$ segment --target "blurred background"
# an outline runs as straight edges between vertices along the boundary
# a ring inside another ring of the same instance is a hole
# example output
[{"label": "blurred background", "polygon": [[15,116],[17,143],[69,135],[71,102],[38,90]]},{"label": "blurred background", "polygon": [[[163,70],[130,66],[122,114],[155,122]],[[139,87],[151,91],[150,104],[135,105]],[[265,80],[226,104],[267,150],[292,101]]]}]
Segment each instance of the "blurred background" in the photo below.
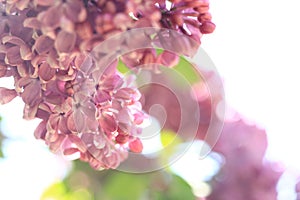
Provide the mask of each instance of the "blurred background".
[{"label": "blurred background", "polygon": [[[239,199],[290,200],[298,198],[295,189],[300,173],[300,162],[298,158],[300,134],[299,122],[300,104],[298,69],[300,65],[298,57],[300,42],[299,37],[300,33],[299,22],[300,16],[298,3],[294,0],[281,1],[275,0],[255,1],[246,1],[228,0],[226,1],[211,1],[211,12],[213,16],[213,22],[218,26],[213,34],[204,36],[202,40],[202,47],[213,61],[224,81],[227,108],[227,120],[219,143],[211,154],[206,158],[202,160],[198,158],[199,148],[204,143],[199,140],[194,142],[188,152],[170,167],[156,172],[144,174],[129,174],[111,170],[98,172],[91,169],[89,165],[81,162],[71,162],[59,155],[52,154],[42,142],[34,139],[33,132],[39,121],[26,121],[22,120],[23,102],[17,98],[9,104],[0,107],[1,123],[0,148],[0,199],[42,199],[46,200],[85,199],[123,200],[132,199],[201,199],[216,200]],[[6,79],[0,79],[0,86],[12,86],[14,81]],[[173,140],[172,131],[164,136],[160,141]],[[194,59],[195,63],[200,62],[196,54]],[[239,116],[234,118],[232,113]]]}]

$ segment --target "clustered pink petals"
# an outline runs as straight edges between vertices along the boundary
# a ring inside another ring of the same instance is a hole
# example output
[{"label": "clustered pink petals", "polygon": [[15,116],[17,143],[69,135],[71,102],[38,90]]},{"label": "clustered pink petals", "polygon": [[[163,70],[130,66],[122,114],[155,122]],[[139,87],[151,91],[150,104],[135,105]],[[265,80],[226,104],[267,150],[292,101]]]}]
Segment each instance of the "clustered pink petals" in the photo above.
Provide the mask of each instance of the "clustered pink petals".
[{"label": "clustered pink petals", "polygon": [[[140,1],[98,0],[15,0],[11,1],[1,1],[0,32],[0,77],[14,77],[15,89],[0,88],[1,105],[7,103],[17,96],[21,97],[25,104],[24,111],[24,119],[40,118],[41,122],[34,133],[36,138],[44,140],[52,151],[61,151],[66,155],[75,154],[95,168],[116,168],[127,156],[128,150],[137,153],[142,151],[143,146],[138,137],[141,131],[140,125],[146,116],[142,110],[142,106],[140,102],[140,93],[134,85],[124,79],[116,69],[119,59],[112,63],[99,79],[95,69],[97,65],[89,56],[93,49],[102,42],[113,35],[135,28],[152,27],[169,28],[195,39],[199,42],[202,34],[212,32],[213,28],[208,11],[208,2],[203,0],[191,1],[154,1],[144,0]],[[173,67],[178,63],[178,56],[169,51],[164,51],[159,55],[154,48],[136,51],[121,58],[130,69],[153,63],[152,68],[156,69],[157,64]],[[132,47],[140,41],[133,43],[129,41],[127,45]]]}]

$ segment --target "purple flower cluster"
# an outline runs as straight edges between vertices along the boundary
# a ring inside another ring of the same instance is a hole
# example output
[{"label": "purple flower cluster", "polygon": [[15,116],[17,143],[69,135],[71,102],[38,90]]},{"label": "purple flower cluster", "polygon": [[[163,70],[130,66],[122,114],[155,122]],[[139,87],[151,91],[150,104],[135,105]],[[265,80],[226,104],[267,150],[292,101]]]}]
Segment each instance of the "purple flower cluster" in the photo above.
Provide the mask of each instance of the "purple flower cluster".
[{"label": "purple flower cluster", "polygon": [[[1,2],[0,31],[0,77],[13,77],[15,82],[15,89],[0,88],[0,104],[9,103],[15,96],[20,96],[25,103],[24,112],[24,119],[38,118],[42,120],[35,132],[35,137],[45,141],[52,151],[61,151],[66,155],[77,154],[81,160],[88,162],[96,169],[105,168],[115,168],[126,158],[128,150],[137,153],[142,152],[142,144],[138,137],[141,130],[139,126],[146,116],[143,112],[139,100],[141,95],[135,86],[124,79],[117,69],[118,60],[110,65],[99,79],[90,80],[91,69],[95,68],[96,63],[89,58],[89,53],[101,42],[114,35],[131,29],[145,27],[156,27],[172,29],[189,36],[199,42],[202,34],[213,32],[215,27],[208,12],[208,4],[206,0],[158,1],[143,0],[139,1],[131,0],[14,0]],[[155,61],[170,67],[174,66],[178,61],[177,55],[165,50],[161,55],[156,55],[156,51],[147,49],[134,52],[121,58],[128,67],[135,67]]]}]

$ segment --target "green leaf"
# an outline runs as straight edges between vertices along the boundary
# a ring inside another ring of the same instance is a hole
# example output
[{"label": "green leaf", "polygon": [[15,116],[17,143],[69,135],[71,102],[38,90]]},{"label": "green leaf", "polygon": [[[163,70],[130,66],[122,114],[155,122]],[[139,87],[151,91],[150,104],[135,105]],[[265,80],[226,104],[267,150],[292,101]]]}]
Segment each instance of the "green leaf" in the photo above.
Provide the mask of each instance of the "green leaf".
[{"label": "green leaf", "polygon": [[92,200],[93,198],[91,194],[87,189],[82,188],[75,191],[71,192],[70,193],[66,195],[66,200]]},{"label": "green leaf", "polygon": [[180,137],[178,136],[177,135],[174,131],[170,130],[162,130],[160,135],[161,137],[161,142],[163,146],[163,147],[174,146],[174,147],[182,143],[182,141]]},{"label": "green leaf", "polygon": [[105,195],[100,199],[107,199],[128,200],[136,200],[140,199],[147,187],[148,183],[148,179],[146,174],[140,175],[134,174],[130,174],[118,172],[114,172],[107,181],[104,186],[102,195]]},{"label": "green leaf", "polygon": [[119,61],[117,67],[117,69],[120,73],[125,74],[131,70],[120,60]]},{"label": "green leaf", "polygon": [[178,176],[174,175],[173,178],[172,184],[170,185],[169,196],[170,194],[170,199],[175,200],[183,200],[181,199],[190,200],[195,199],[195,197],[190,186],[185,180]]},{"label": "green leaf", "polygon": [[62,182],[59,182],[55,183],[45,190],[41,197],[41,200],[46,200],[50,199],[57,200],[66,200],[67,190],[65,184]]},{"label": "green leaf", "polygon": [[180,61],[179,61],[178,65],[176,65],[173,69],[175,70],[183,76],[191,85],[196,83],[202,80],[202,78],[198,75],[199,73],[197,71],[190,62],[183,57],[180,57]]},{"label": "green leaf", "polygon": [[172,180],[169,185],[168,189],[165,190],[160,192],[156,192],[154,195],[154,199],[157,200],[194,200],[195,198],[195,197],[190,186],[185,180],[180,177],[176,175],[172,175]]}]

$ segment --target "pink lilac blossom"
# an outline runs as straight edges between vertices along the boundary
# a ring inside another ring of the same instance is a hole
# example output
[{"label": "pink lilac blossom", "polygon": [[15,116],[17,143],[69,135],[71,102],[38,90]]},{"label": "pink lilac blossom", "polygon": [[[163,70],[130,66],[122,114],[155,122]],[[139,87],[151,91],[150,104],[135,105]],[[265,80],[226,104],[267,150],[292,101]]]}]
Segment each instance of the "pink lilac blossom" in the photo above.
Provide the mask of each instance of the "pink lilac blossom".
[{"label": "pink lilac blossom", "polygon": [[[185,88],[181,85],[183,89],[175,90],[175,83],[165,77],[162,77],[160,74],[151,76],[152,82],[156,82],[160,83],[160,80],[164,78],[164,85],[158,84],[151,84],[146,87],[140,89],[142,96],[141,101],[143,105],[143,109],[148,112],[152,106],[157,104],[162,106],[165,110],[167,118],[159,121],[164,126],[161,128],[171,130],[179,134],[183,139],[187,140],[196,139],[205,140],[209,134],[213,134],[217,135],[220,133],[214,132],[208,132],[209,127],[212,125],[217,126],[221,124],[222,118],[216,117],[213,120],[213,115],[217,117],[217,104],[223,100],[222,91],[221,89],[212,92],[208,87],[207,82],[212,82],[216,85],[219,81],[216,78],[215,72],[201,69],[200,73],[204,78],[190,87]],[[199,120],[192,120],[191,116],[195,116],[199,114]],[[160,120],[160,114],[154,114],[156,118]],[[151,95],[155,90],[155,95]],[[180,128],[181,132],[177,132]],[[194,130],[196,127],[196,133]],[[209,144],[213,146],[215,144]]]},{"label": "pink lilac blossom", "polygon": [[[202,34],[213,32],[214,26],[210,21],[211,17],[208,12],[208,2],[203,0],[191,1],[187,0],[179,1],[161,1],[107,0],[7,0],[0,3],[1,12],[0,21],[0,77],[13,77],[15,82],[15,89],[0,88],[1,104],[8,103],[17,96],[21,97],[25,104],[24,111],[24,119],[40,118],[41,122],[35,130],[35,137],[44,140],[52,151],[61,151],[67,155],[79,153],[81,160],[89,162],[91,166],[97,169],[104,168],[115,168],[126,158],[128,150],[137,153],[142,152],[142,144],[138,137],[141,130],[139,126],[146,116],[139,101],[141,96],[139,92],[135,86],[126,84],[122,76],[116,69],[117,61],[98,79],[93,78],[93,69],[96,65],[95,61],[90,61],[89,54],[95,47],[106,39],[114,35],[134,28],[151,27],[169,28],[191,37],[199,42]],[[133,67],[154,62],[170,67],[177,64],[178,56],[166,50],[158,56],[153,49],[134,52],[134,56],[122,58],[129,67]],[[171,7],[167,8],[165,3],[171,3]]]},{"label": "pink lilac blossom", "polygon": [[267,137],[265,131],[253,125],[248,124],[241,118],[235,121],[229,122],[225,122],[221,136],[214,148],[215,151],[224,155],[225,161],[219,173],[212,181],[212,192],[206,200],[221,200],[242,199],[257,200],[262,199],[269,200],[273,200],[277,198],[276,185],[282,173],[282,169],[275,163],[271,163],[264,160],[264,157],[267,145]]},{"label": "pink lilac blossom", "polygon": [[[266,131],[252,124],[248,124],[246,120],[236,112],[232,111],[232,115],[225,118],[224,125],[216,144],[212,144],[212,150],[222,155],[224,159],[224,161],[218,174],[212,179],[210,183],[212,187],[212,193],[205,199],[210,200],[222,200],[241,199],[258,200],[260,199],[273,200],[277,199],[277,193],[276,186],[279,179],[283,172],[283,170],[278,163],[271,163],[265,159],[265,154],[267,147],[267,136]],[[212,115],[218,115],[218,109],[212,104],[211,99],[219,99],[219,94],[214,92],[208,91],[204,84],[200,83],[195,84],[194,89],[196,93],[195,99],[199,102],[200,111],[201,112],[198,133],[197,137],[200,139],[205,139]],[[213,80],[214,74],[210,72],[210,78]],[[202,72],[207,74],[209,72]]]}]

